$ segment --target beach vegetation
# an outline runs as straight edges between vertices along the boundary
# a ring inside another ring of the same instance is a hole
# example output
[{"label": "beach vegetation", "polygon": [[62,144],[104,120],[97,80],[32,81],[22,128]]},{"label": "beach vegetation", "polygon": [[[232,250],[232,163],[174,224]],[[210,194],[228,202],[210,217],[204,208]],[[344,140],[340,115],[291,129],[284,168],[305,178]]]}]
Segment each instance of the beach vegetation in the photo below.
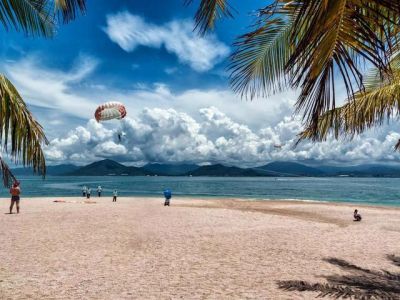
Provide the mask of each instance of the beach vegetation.
[{"label": "beach vegetation", "polygon": [[[302,116],[305,131],[299,135],[300,140],[307,139],[322,141],[331,133],[337,138],[342,137],[353,137],[367,129],[399,116],[400,95],[399,58],[400,2],[385,0],[360,1],[356,0],[275,0],[256,11],[254,15],[255,20],[249,32],[239,36],[234,44],[235,51],[230,56],[229,70],[232,89],[238,94],[247,99],[267,96],[290,89],[298,90],[299,94],[295,106],[295,112]],[[195,19],[195,29],[202,35],[214,29],[217,20],[224,17],[230,18],[241,12],[235,10],[233,0],[200,0]],[[338,105],[339,95],[346,100],[344,105]],[[186,0],[187,5],[196,1]],[[400,143],[395,147],[400,150]]]}]

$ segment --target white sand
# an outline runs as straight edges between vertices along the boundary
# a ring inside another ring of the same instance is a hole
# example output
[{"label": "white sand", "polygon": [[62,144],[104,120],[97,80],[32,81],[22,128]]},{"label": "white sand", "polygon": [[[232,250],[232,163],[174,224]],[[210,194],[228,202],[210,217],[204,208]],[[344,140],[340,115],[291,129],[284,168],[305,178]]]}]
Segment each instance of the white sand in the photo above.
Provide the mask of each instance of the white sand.
[{"label": "white sand", "polygon": [[[304,280],[312,282],[324,282],[326,275],[341,274],[342,270],[322,260],[331,257],[345,259],[357,266],[374,269],[397,270],[386,258],[387,254],[400,254],[400,209],[358,207],[364,219],[360,223],[352,221],[353,206],[294,202],[267,202],[255,201],[172,199],[172,207],[163,207],[163,199],[141,198],[119,198],[117,203],[112,203],[110,198],[92,198],[97,204],[82,204],[82,198],[66,198],[54,197],[41,199],[21,199],[21,214],[7,215],[9,199],[0,199],[0,245],[0,299],[245,299],[308,299],[316,297],[315,293],[288,292],[280,290],[275,283],[279,280]],[[67,203],[52,203],[56,199],[69,201]]]}]

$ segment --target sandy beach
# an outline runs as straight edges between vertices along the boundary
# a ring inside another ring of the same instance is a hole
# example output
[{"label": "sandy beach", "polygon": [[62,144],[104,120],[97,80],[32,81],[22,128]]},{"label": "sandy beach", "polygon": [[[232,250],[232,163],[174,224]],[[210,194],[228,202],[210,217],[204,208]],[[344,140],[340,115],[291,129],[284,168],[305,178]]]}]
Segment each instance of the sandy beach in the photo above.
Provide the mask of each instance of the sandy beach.
[{"label": "sandy beach", "polygon": [[[7,215],[9,199],[0,199],[0,299],[9,299],[309,299],[318,296],[315,292],[288,291],[279,288],[278,281],[301,280],[312,283],[326,283],[329,276],[349,274],[351,267],[342,267],[326,259],[344,260],[353,265],[353,273],[365,269],[399,272],[400,268],[391,263],[387,255],[400,255],[400,209],[358,206],[363,218],[363,222],[352,222],[352,215],[355,205],[280,201],[244,201],[232,199],[173,199],[171,207],[163,207],[163,199],[147,198],[119,198],[117,203],[112,203],[110,198],[92,198],[97,204],[82,204],[83,198],[52,198],[37,199],[22,198],[20,214]],[[53,200],[65,200],[67,203],[54,203]]]}]

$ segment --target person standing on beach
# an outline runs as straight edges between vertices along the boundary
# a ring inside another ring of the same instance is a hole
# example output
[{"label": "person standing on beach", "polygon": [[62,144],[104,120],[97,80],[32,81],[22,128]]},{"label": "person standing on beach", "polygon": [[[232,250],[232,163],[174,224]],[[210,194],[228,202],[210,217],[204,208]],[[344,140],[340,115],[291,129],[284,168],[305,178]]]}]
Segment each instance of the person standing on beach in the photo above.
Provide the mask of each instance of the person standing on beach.
[{"label": "person standing on beach", "polygon": [[87,189],[86,185],[85,184],[82,188],[82,193],[83,197],[86,197]]},{"label": "person standing on beach", "polygon": [[97,189],[98,195],[98,197],[101,197],[102,189],[103,188],[99,185]]},{"label": "person standing on beach", "polygon": [[87,188],[86,194],[86,198],[89,199],[90,199],[91,192],[91,188],[89,188],[91,187]]},{"label": "person standing on beach", "polygon": [[12,214],[13,207],[15,202],[16,206],[17,213],[19,213],[20,209],[19,202],[20,204],[20,196],[21,190],[18,181],[15,181],[10,189],[11,198],[10,213],[11,214]]},{"label": "person standing on beach", "polygon": [[117,200],[118,193],[116,189],[114,189],[113,194],[113,202],[116,202]]},{"label": "person standing on beach", "polygon": [[166,189],[165,191],[164,189],[164,195],[165,199],[164,206],[170,206],[170,201],[172,197],[172,191],[170,189]]}]

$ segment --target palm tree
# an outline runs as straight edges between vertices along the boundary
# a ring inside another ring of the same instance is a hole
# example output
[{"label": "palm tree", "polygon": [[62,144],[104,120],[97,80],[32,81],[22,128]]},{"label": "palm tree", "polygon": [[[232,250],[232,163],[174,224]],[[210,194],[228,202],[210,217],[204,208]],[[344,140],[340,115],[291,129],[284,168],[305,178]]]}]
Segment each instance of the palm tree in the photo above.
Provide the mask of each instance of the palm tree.
[{"label": "palm tree", "polygon": [[[0,145],[3,151],[9,154],[16,163],[20,162],[25,166],[32,166],[35,173],[39,173],[44,176],[46,172],[46,168],[45,157],[41,146],[48,143],[42,127],[34,118],[28,109],[24,101],[12,83],[2,74],[0,74]],[[0,21],[5,29],[13,28],[26,34],[32,36],[52,37],[54,35],[57,18],[65,23],[74,19],[79,11],[84,12],[85,8],[85,0],[57,0],[51,1],[41,0],[0,0]],[[9,187],[11,180],[16,180],[9,168],[0,156],[0,170],[2,174],[4,185]]]},{"label": "palm tree", "polygon": [[[259,96],[267,96],[287,88],[299,89],[300,93],[296,103],[296,112],[302,114],[306,129],[299,138],[325,139],[330,132],[334,132],[337,138],[342,134],[351,136],[398,114],[400,96],[399,81],[400,77],[397,54],[399,50],[400,14],[400,1],[382,0],[275,0],[258,11],[253,31],[239,37],[235,43],[235,50],[230,59],[231,84],[234,91],[244,97],[253,98]],[[232,17],[233,11],[228,0],[201,0],[195,18],[196,28],[203,34],[214,28],[216,20],[225,16]],[[336,107],[336,94],[339,83],[343,84],[347,93],[347,103],[341,107]],[[376,68],[372,75],[365,76],[367,67]],[[186,4],[194,1],[187,0]]]}]

